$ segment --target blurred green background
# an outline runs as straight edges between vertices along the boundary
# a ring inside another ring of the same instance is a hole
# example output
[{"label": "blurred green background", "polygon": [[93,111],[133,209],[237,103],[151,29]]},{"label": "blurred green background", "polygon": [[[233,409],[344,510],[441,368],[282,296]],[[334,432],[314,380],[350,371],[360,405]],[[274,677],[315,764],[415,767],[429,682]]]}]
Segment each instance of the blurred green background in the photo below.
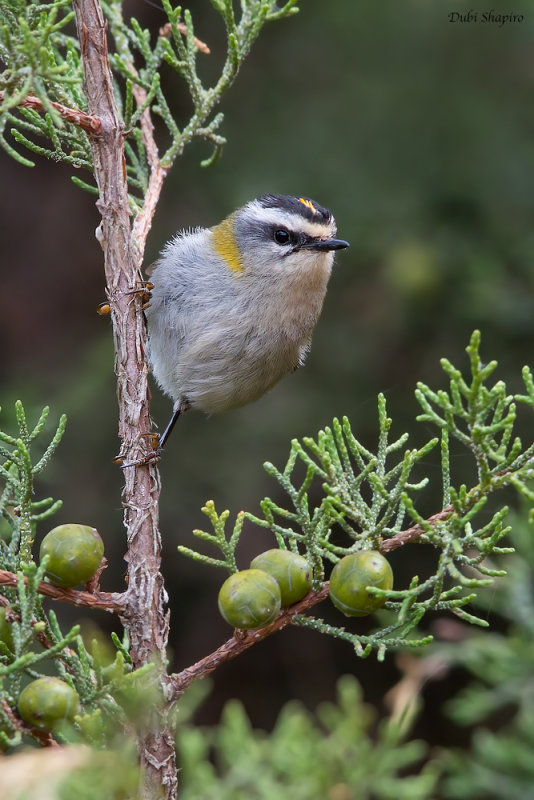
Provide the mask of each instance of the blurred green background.
[{"label": "blurred green background", "polygon": [[[173,668],[182,669],[223,642],[231,632],[216,611],[217,590],[225,575],[177,556],[175,544],[193,545],[192,528],[205,527],[200,508],[208,498],[219,508],[257,510],[264,495],[282,498],[262,469],[262,461],[285,464],[291,438],[313,435],[336,415],[349,415],[357,438],[372,448],[376,440],[376,394],[385,392],[396,435],[410,429],[413,447],[433,434],[414,421],[418,409],[413,393],[418,378],[436,387],[443,385],[439,357],[466,365],[464,349],[475,326],[483,332],[483,356],[500,360],[498,376],[519,390],[521,365],[532,362],[533,314],[534,174],[534,9],[530,3],[500,3],[492,12],[524,14],[522,23],[450,23],[449,12],[490,11],[483,3],[303,0],[300,15],[266,28],[223,104],[228,142],[221,160],[208,171],[198,165],[208,152],[203,142],[193,144],[168,178],[147,247],[146,265],[156,258],[163,243],[181,228],[214,224],[239,205],[264,191],[307,195],[333,210],[340,234],[352,247],[339,254],[307,366],[282,382],[255,404],[220,417],[189,413],[179,424],[161,463],[164,570],[171,599]],[[28,410],[51,404],[54,419],[66,411],[69,421],[65,440],[38,488],[65,501],[55,523],[78,521],[100,529],[112,566],[101,580],[105,589],[121,589],[124,545],[120,491],[123,476],[111,459],[119,451],[110,323],[94,313],[104,294],[102,256],[93,233],[99,221],[93,198],[71,185],[68,170],[47,162],[28,169],[0,154],[3,299],[0,327],[2,428],[13,422],[13,400],[21,397]],[[336,677],[346,671],[358,673],[370,702],[378,702],[396,675],[393,657],[381,666],[356,660],[349,647],[304,630],[284,631],[215,674],[213,698],[202,713],[214,720],[228,695],[240,695],[255,724],[271,725],[282,702],[294,695],[311,704],[334,695]],[[210,44],[214,55],[201,57],[206,75],[215,75],[223,57],[222,25],[207,0],[190,3],[198,36]],[[155,29],[165,21],[159,11],[145,3],[125,1],[125,11]],[[273,541],[249,526],[241,551],[241,567]],[[153,415],[162,430],[171,411],[170,402],[153,389]],[[425,553],[412,547],[409,554],[391,556],[401,578]],[[422,510],[432,514],[440,505],[440,486],[435,480],[422,499]],[[425,736],[444,742],[448,726],[433,727],[431,697]],[[186,120],[189,100],[177,86],[176,101]],[[101,613],[93,620],[105,627],[113,622]],[[64,608],[65,619],[79,618],[78,611]],[[460,455],[455,465],[461,477],[465,460]]]}]

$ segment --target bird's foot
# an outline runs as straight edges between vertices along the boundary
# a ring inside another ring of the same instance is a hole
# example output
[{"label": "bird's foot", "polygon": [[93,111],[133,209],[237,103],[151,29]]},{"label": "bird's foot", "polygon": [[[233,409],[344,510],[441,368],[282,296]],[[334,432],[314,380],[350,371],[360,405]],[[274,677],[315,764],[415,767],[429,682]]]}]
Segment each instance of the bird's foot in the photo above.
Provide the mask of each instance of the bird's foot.
[{"label": "bird's foot", "polygon": [[149,450],[145,455],[140,458],[133,461],[127,462],[124,461],[124,457],[120,454],[113,459],[113,462],[120,466],[123,469],[134,466],[140,466],[148,464],[152,462],[158,462],[162,453],[162,448],[160,445],[160,435],[156,433],[147,432],[145,433],[139,434],[139,439],[146,439],[150,441]]}]

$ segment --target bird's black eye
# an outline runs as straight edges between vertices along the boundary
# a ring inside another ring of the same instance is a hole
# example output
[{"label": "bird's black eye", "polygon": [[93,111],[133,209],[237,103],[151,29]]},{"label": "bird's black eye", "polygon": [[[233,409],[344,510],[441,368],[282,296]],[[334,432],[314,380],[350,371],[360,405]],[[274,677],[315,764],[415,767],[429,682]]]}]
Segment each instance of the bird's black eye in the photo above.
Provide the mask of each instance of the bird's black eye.
[{"label": "bird's black eye", "polygon": [[276,229],[274,232],[274,239],[277,244],[281,245],[285,245],[289,243],[291,238],[289,232],[284,229]]}]

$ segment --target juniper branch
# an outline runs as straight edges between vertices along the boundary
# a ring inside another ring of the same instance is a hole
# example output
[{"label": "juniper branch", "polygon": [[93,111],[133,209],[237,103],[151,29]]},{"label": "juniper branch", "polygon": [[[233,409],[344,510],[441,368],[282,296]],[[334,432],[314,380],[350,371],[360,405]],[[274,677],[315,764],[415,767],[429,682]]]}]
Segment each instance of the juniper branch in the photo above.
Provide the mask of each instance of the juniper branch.
[{"label": "juniper branch", "polygon": [[[90,592],[82,590],[68,589],[63,589],[45,581],[41,581],[38,586],[38,591],[42,594],[56,600],[78,606],[82,606],[109,611],[119,614],[123,613],[124,609],[124,593],[96,592]],[[17,575],[11,572],[4,570],[0,570],[0,585],[8,587],[16,587],[18,580]]]},{"label": "juniper branch", "polygon": [[[92,116],[79,109],[71,108],[54,101],[49,101],[52,108],[57,111],[61,118],[68,122],[81,128],[87,132],[96,135],[100,134],[102,127],[102,121],[97,117]],[[41,99],[30,94],[18,100],[16,106],[23,108],[28,108],[36,111],[40,113],[46,113],[47,109]],[[5,99],[5,92],[0,91],[0,107]]]}]

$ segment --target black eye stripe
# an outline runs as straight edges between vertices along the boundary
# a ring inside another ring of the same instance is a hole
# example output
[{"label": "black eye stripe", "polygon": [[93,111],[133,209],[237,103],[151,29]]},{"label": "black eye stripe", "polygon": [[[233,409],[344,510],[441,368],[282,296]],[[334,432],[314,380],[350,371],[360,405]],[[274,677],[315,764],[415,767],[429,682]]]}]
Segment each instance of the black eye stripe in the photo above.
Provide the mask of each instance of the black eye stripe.
[{"label": "black eye stripe", "polygon": [[297,250],[310,246],[316,239],[312,236],[303,232],[298,233],[279,226],[271,228],[271,235],[273,239],[278,245],[287,247],[291,246],[290,250],[285,252],[284,255],[286,255]]}]

